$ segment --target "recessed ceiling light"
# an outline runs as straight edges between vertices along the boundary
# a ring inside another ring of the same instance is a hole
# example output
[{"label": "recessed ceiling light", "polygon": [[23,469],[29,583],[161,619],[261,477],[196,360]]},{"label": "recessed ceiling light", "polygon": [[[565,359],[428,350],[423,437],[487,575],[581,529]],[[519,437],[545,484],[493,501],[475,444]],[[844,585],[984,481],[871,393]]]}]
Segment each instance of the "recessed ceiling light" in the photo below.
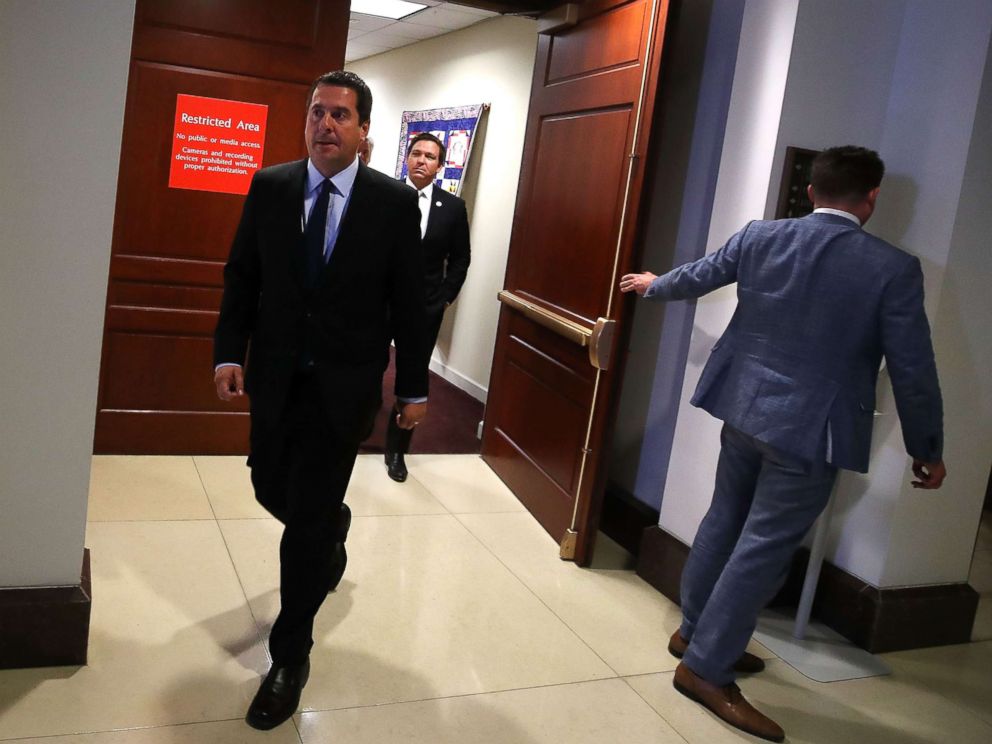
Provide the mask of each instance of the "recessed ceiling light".
[{"label": "recessed ceiling light", "polygon": [[398,20],[417,12],[427,7],[426,4],[411,2],[404,0],[352,0],[350,10],[353,12]]}]

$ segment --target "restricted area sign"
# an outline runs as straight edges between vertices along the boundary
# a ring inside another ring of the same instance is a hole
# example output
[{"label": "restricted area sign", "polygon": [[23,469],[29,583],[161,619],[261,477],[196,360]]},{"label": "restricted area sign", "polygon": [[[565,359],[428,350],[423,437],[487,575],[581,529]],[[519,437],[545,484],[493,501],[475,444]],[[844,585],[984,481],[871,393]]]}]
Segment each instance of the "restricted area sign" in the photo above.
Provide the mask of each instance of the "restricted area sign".
[{"label": "restricted area sign", "polygon": [[266,105],[179,94],[176,106],[169,187],[176,188],[246,195],[253,175],[261,166],[264,147],[267,113]]}]

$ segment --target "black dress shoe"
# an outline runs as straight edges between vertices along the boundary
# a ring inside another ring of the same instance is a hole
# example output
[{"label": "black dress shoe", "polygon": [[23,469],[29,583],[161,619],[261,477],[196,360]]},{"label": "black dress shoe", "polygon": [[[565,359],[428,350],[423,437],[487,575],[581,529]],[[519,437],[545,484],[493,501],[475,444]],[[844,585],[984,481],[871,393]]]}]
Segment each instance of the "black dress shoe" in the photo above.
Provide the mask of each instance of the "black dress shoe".
[{"label": "black dress shoe", "polygon": [[341,581],[347,565],[347,554],[345,543],[351,523],[351,513],[350,508],[342,502],[340,519],[332,554],[331,573],[328,592],[333,592]]},{"label": "black dress shoe", "polygon": [[385,456],[385,462],[387,466],[387,471],[390,478],[397,482],[403,483],[408,478],[408,471],[404,461],[404,455],[400,452],[387,452]]},{"label": "black dress shoe", "polygon": [[309,659],[302,664],[278,666],[274,664],[264,679],[249,708],[245,720],[251,727],[261,730],[268,730],[274,728],[292,717],[299,704],[302,690],[308,680],[310,668]]},{"label": "black dress shoe", "polygon": [[328,592],[335,591],[343,576],[347,565],[347,552],[344,543],[340,542],[334,544],[332,556],[331,575]]}]

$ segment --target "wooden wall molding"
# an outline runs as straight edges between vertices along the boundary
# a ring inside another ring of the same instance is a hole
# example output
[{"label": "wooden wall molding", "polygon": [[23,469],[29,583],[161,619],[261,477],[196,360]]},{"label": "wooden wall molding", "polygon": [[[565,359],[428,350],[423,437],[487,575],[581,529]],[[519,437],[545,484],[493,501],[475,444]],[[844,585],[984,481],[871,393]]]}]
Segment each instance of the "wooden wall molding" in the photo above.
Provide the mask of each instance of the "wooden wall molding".
[{"label": "wooden wall molding", "polygon": [[0,588],[0,669],[86,665],[87,658],[91,604],[90,556],[89,550],[85,548],[79,585],[63,587]]},{"label": "wooden wall molding", "polygon": [[[824,562],[812,611],[813,617],[842,635],[856,645],[872,653],[877,653],[969,642],[980,595],[967,583],[903,588],[879,589],[828,562]],[[644,531],[637,568],[637,574],[675,603],[680,605],[679,582],[690,548],[657,525]],[[794,606],[797,602],[810,552],[803,547],[797,553],[785,585],[772,602],[772,606]]]}]

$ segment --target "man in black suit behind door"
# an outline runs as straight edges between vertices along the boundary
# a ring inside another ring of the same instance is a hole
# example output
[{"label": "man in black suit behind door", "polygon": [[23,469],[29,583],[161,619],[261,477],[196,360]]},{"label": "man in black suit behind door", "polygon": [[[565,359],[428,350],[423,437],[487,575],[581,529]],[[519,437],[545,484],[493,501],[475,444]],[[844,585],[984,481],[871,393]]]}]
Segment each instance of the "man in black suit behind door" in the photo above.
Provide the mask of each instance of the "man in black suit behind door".
[{"label": "man in black suit behind door", "polygon": [[369,129],[372,94],[358,75],[338,71],[321,76],[312,84],[304,129],[309,159],[265,168],[254,176],[224,272],[224,292],[215,337],[215,386],[224,401],[249,393],[251,417],[250,469],[256,499],[285,525],[280,546],[280,611],[269,638],[272,665],[245,717],[253,728],[272,729],[293,715],[309,674],[314,616],[341,577],[347,557],[344,547],[351,516],[343,501],[360,442],[369,434],[381,401],[382,375],[388,363],[390,338],[395,338],[398,427],[413,428],[426,414],[427,378],[425,297],[416,194],[400,183],[366,167],[357,157],[358,145]]},{"label": "man in black suit behind door", "polygon": [[[435,185],[435,178],[445,162],[446,148],[440,139],[427,131],[416,135],[408,144],[406,183],[417,191],[421,215],[420,223],[426,285],[427,309],[427,343],[426,357],[428,362],[436,341],[445,310],[456,298],[465,280],[470,261],[470,239],[466,206],[464,200]],[[405,481],[408,474],[404,459],[412,438],[413,430],[400,427],[395,416],[391,416],[387,433],[385,459],[389,476],[398,483]]]}]

